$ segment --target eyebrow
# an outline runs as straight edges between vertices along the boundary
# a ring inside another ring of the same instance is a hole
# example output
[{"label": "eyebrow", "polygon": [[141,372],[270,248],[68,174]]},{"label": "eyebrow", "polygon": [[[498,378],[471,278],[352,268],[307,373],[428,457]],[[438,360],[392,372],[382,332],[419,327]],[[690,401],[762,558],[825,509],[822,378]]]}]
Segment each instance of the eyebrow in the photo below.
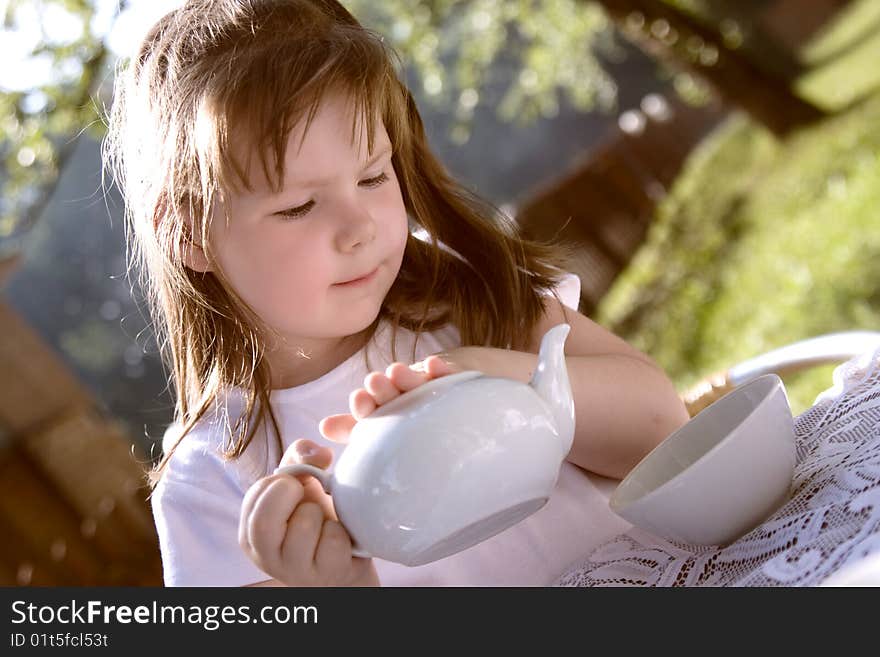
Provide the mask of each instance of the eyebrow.
[{"label": "eyebrow", "polygon": [[[368,169],[383,157],[392,152],[393,148],[391,144],[387,144],[376,151],[372,157],[363,165],[362,169]],[[309,179],[299,180],[295,179],[290,182],[297,187],[317,187],[324,186],[330,182],[330,179]]]}]

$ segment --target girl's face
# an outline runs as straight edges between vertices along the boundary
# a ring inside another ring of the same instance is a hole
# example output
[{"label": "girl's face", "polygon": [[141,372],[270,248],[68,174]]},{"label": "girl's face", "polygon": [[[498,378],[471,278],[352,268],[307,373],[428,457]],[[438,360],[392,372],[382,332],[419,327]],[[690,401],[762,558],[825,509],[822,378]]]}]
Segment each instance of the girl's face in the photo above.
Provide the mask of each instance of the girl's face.
[{"label": "girl's face", "polygon": [[250,172],[254,188],[227,196],[228,223],[220,216],[211,226],[211,242],[217,263],[234,290],[283,340],[275,347],[307,350],[332,343],[332,339],[359,333],[373,322],[400,268],[408,231],[407,217],[397,177],[392,166],[391,142],[383,124],[376,124],[373,153],[367,153],[366,129],[352,144],[352,112],[341,96],[330,95],[323,101],[304,138],[302,125],[290,131],[285,160],[285,178],[280,192],[274,193],[255,165]]}]

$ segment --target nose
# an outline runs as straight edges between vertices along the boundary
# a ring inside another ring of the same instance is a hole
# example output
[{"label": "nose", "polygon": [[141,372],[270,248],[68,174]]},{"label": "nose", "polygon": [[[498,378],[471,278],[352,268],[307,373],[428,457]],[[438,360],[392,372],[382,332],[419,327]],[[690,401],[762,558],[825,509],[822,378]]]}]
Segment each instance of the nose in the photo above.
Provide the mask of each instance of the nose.
[{"label": "nose", "polygon": [[368,244],[374,239],[377,231],[376,223],[368,210],[356,203],[349,203],[339,209],[341,218],[340,225],[336,238],[337,248],[342,252],[349,252]]}]

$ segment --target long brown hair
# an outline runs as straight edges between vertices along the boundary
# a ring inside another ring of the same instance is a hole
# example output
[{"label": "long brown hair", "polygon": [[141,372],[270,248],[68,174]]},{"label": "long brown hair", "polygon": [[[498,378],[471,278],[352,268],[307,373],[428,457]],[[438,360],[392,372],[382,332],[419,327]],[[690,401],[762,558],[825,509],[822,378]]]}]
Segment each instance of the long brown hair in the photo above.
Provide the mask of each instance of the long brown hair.
[{"label": "long brown hair", "polygon": [[[414,100],[398,76],[399,61],[378,34],[364,28],[335,0],[193,0],[162,18],[147,34],[136,56],[119,74],[103,153],[125,198],[131,265],[138,270],[176,396],[175,419],[182,427],[181,440],[231,386],[245,391],[245,411],[230,428],[223,450],[227,459],[242,455],[261,423],[270,420],[280,441],[281,432],[269,402],[270,378],[263,347],[266,328],[217,271],[202,274],[185,266],[184,251],[192,241],[208,246],[209,223],[226,190],[248,187],[249,164],[237,157],[232,141],[256,145],[265,177],[280,187],[289,132],[303,119],[307,127],[328,91],[345,92],[368,130],[368,150],[373,150],[373,116],[382,120],[394,148],[393,162],[409,218],[428,235],[426,240],[409,235],[400,272],[366,338],[370,339],[380,320],[420,333],[451,323],[459,330],[463,344],[516,348],[524,346],[543,309],[542,294],[552,289],[568,255],[557,247],[523,240],[511,219],[455,181],[432,154]],[[174,449],[170,449],[152,471],[151,484],[157,482]],[[439,247],[444,244],[461,257]]]}]

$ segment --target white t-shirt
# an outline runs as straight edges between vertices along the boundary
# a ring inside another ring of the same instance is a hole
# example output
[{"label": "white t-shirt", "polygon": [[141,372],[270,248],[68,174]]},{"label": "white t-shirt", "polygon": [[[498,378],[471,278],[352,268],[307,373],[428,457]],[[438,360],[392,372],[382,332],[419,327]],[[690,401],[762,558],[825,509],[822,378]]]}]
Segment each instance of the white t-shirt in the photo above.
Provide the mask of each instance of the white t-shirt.
[{"label": "white t-shirt", "polygon": [[[207,414],[180,443],[153,494],[152,505],[160,543],[165,583],[170,586],[241,586],[271,579],[246,556],[237,542],[240,507],[245,493],[256,480],[272,473],[282,457],[277,442],[264,428],[257,432],[244,454],[236,460],[224,460],[220,453],[229,435],[225,413]],[[607,497],[615,482],[588,473],[567,461],[561,468],[556,488],[544,507],[516,525],[471,548],[429,564],[411,567],[374,559],[382,586],[548,586],[572,563],[595,546],[630,526],[607,509]],[[345,446],[325,440],[318,431],[318,422],[328,415],[348,412],[348,393],[361,386],[368,372],[362,349],[333,370],[318,379],[296,387],[271,392],[271,401],[282,430],[284,449],[301,437],[332,448],[336,462]],[[396,360],[410,360],[415,334],[401,329],[397,331],[396,358],[391,355],[390,325],[381,325],[367,348],[372,371],[380,370]],[[415,361],[460,345],[458,331],[452,326],[419,337]],[[556,288],[561,300],[570,308],[577,309],[580,287],[578,276],[567,275]],[[236,418],[244,408],[240,393],[233,391],[227,397],[228,417]],[[175,443],[180,428],[173,424],[165,434],[164,449]]]}]

